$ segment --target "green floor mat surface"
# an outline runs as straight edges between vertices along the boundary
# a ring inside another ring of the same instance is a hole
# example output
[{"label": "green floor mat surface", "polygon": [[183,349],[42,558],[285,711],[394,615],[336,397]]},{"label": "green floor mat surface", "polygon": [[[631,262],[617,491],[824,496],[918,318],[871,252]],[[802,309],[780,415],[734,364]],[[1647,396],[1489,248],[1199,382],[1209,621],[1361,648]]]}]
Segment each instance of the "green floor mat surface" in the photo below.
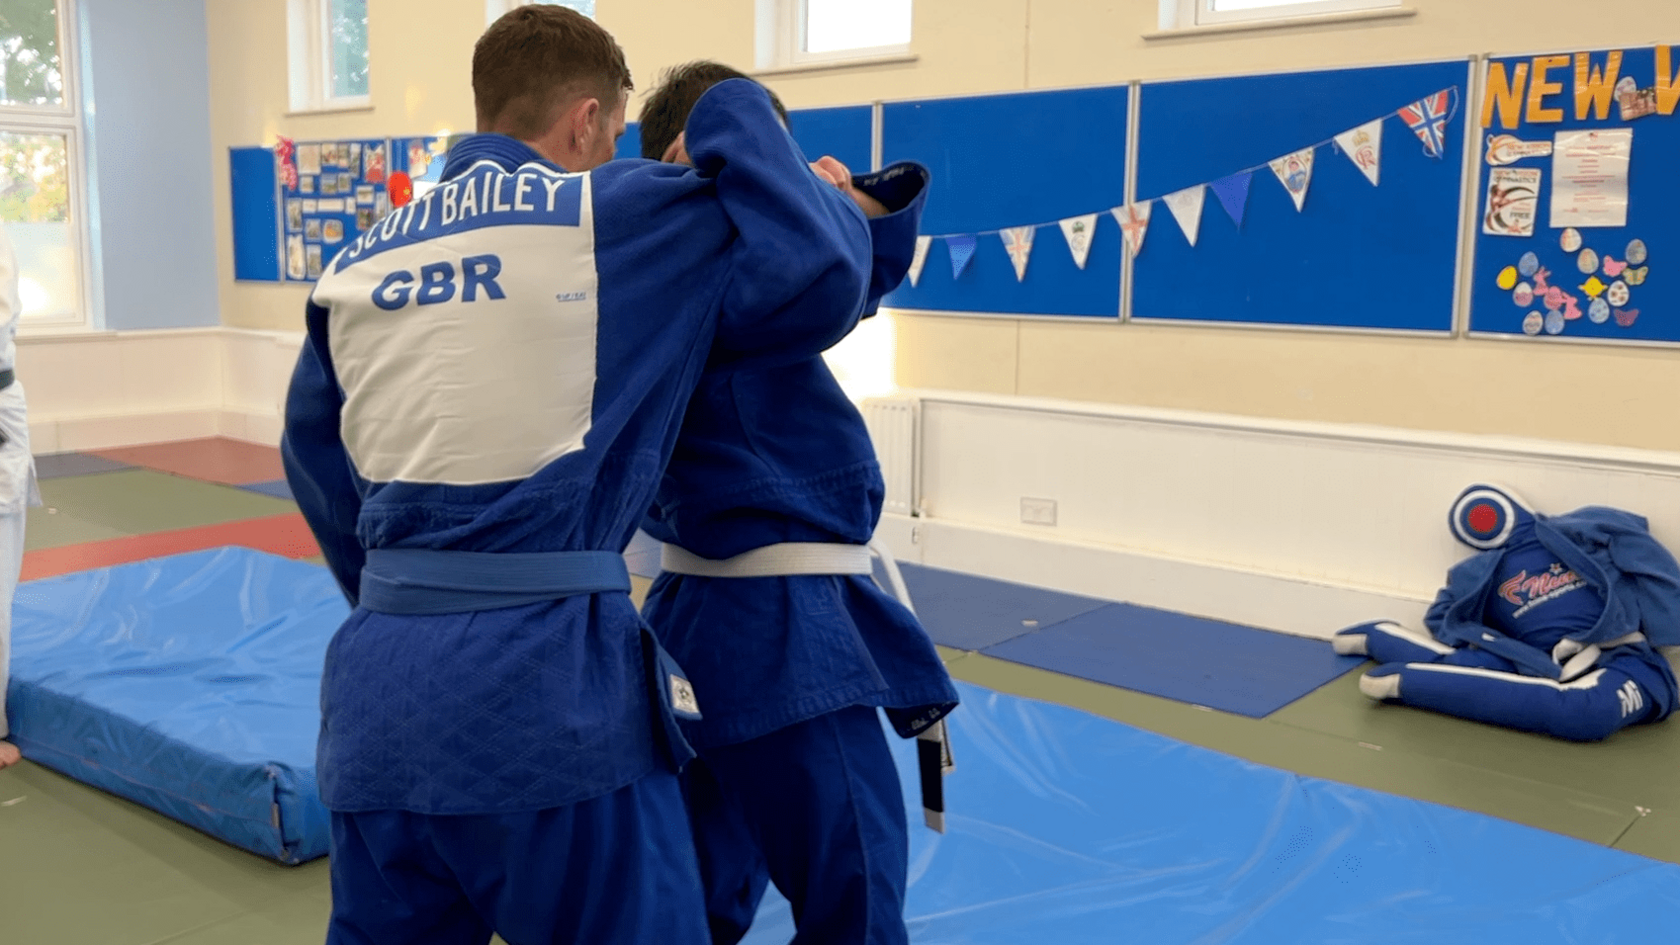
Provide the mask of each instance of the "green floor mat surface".
[{"label": "green floor mat surface", "polygon": [[[132,804],[26,762],[0,772],[0,908],[7,942],[137,945],[175,940],[174,936],[209,927],[301,897],[310,900],[320,915],[312,941],[322,941],[328,898],[328,876],[325,860],[293,869],[270,863]],[[193,941],[253,943],[262,938],[193,939]]]},{"label": "green floor mat surface", "polygon": [[50,480],[40,484],[46,505],[82,521],[131,535],[181,529],[297,512],[296,504],[227,486],[196,481],[147,470],[132,470],[97,475]]}]

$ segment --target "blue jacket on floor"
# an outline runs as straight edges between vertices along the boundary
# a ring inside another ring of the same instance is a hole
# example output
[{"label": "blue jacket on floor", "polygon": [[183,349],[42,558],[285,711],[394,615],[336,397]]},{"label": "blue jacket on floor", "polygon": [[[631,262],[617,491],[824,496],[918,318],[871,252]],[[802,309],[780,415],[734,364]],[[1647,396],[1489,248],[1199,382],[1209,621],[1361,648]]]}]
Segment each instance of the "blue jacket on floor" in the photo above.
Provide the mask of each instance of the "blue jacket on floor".
[{"label": "blue jacket on floor", "polygon": [[[1558,516],[1534,515],[1535,538],[1562,563],[1603,596],[1603,612],[1589,630],[1568,635],[1583,644],[1604,643],[1639,631],[1645,634],[1651,658],[1667,667],[1666,661],[1651,647],[1680,645],[1680,563],[1650,534],[1646,518],[1604,507],[1589,507]],[[1486,611],[1504,549],[1498,548],[1479,553],[1453,567],[1426,617],[1426,625],[1439,640],[1453,646],[1473,645],[1509,659],[1526,674],[1559,679],[1560,667],[1549,654],[1491,629]]]}]

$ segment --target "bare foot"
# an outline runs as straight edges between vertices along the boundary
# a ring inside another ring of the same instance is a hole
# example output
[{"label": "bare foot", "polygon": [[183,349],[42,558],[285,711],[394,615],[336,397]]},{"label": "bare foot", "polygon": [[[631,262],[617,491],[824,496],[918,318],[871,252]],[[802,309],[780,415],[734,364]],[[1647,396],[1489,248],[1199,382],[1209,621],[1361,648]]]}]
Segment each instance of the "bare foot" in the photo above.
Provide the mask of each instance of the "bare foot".
[{"label": "bare foot", "polygon": [[0,770],[19,762],[22,758],[20,750],[12,743],[5,741],[0,741]]}]

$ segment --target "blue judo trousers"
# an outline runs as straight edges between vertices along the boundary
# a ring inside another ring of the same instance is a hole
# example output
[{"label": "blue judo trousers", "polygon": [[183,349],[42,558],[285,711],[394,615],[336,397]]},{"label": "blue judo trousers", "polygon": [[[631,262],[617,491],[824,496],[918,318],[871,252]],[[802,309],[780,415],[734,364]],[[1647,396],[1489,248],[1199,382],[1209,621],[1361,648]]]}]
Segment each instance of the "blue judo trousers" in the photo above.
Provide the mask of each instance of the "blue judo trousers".
[{"label": "blue judo trousers", "polygon": [[813,175],[757,84],[734,79],[706,92],[685,127],[693,168],[618,160],[586,174],[566,174],[517,141],[487,133],[453,148],[440,186],[386,218],[336,257],[310,298],[306,341],[288,394],[283,452],[289,483],[354,611],[330,644],[323,675],[318,767],[322,799],[333,816],[331,943],[481,945],[496,931],[512,945],[558,942],[698,945],[708,939],[696,861],[676,773],[692,753],[677,723],[695,717],[692,692],[636,614],[621,554],[653,499],[688,403],[707,365],[744,368],[815,356],[852,330],[867,292],[871,254],[867,220],[848,197]]}]

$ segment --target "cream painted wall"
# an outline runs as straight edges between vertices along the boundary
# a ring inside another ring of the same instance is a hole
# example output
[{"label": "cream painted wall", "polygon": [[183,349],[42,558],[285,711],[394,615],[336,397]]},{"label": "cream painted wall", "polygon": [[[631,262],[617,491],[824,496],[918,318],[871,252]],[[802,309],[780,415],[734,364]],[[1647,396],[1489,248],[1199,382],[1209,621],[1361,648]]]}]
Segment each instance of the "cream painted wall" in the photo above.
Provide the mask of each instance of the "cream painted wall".
[{"label": "cream painted wall", "polygon": [[370,92],[373,108],[324,114],[289,114],[287,75],[287,6],[285,0],[206,0],[210,42],[211,118],[218,267],[225,326],[299,331],[308,291],[307,287],[233,282],[228,148],[272,143],[281,135],[301,140],[388,135],[411,135],[472,128],[473,114],[470,78],[471,49],[486,24],[484,0],[369,0]]},{"label": "cream painted wall", "polygon": [[[1680,351],[1464,340],[1430,340],[1195,327],[1126,326],[900,315],[896,320],[899,384],[1297,419],[1373,423],[1427,430],[1492,433],[1669,450],[1680,449],[1680,426],[1667,419],[1680,391]],[[1138,79],[1292,70],[1548,49],[1641,44],[1680,37],[1680,4],[1642,0],[1599,0],[1588,10],[1565,0],[1407,0],[1415,18],[1167,39],[1144,39],[1157,26],[1158,0],[916,0],[912,63],[835,69],[766,77],[792,107],[1123,82]],[[483,0],[369,0],[373,109],[331,116],[286,115],[285,0],[208,0],[218,251],[225,325],[283,329],[299,328],[305,289],[232,283],[226,148],[273,141],[276,134],[308,138],[460,129],[470,124],[469,49],[484,25]],[[625,46],[639,86],[649,88],[659,68],[701,56],[751,66],[755,0],[598,0],[599,19]]]},{"label": "cream painted wall", "polygon": [[[1379,424],[1414,429],[1527,436],[1546,439],[1669,450],[1680,449],[1680,426],[1669,419],[1680,388],[1680,350],[1475,340],[1441,340],[1173,326],[1089,326],[1061,323],[900,315],[898,321],[898,383],[908,387],[936,387],[1291,419]],[[1407,0],[1418,16],[1406,19],[1172,39],[1143,39],[1158,26],[1155,1],[1056,3],[1032,3],[1026,88],[1116,83],[1124,80],[1260,72],[1467,56],[1477,53],[1626,46],[1680,39],[1680,5],[1604,0],[1583,16],[1581,7],[1556,0]]]}]

